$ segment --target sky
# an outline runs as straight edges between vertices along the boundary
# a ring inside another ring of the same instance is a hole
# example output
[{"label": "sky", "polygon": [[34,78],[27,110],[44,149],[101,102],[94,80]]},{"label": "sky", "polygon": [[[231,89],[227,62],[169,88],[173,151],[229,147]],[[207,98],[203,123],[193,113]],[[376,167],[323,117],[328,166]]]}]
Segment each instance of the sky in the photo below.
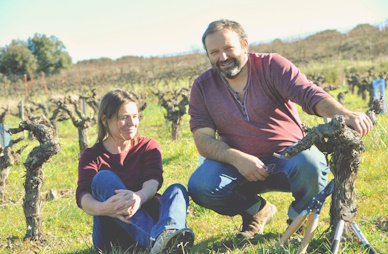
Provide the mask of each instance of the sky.
[{"label": "sky", "polygon": [[225,18],[239,22],[244,28],[248,36],[249,43],[269,42],[277,38],[286,39],[311,34],[328,29],[334,29],[341,32],[346,32],[359,24],[388,25],[388,0],[326,0],[322,1],[306,0],[196,0],[189,1],[181,0],[25,0],[0,0],[0,48],[9,45],[14,38],[26,41],[37,33],[49,36],[53,35],[63,42],[74,63],[81,60],[105,57],[116,59],[127,55],[148,57],[171,55],[190,52],[196,50],[202,51],[201,38],[209,23],[215,20]]}]

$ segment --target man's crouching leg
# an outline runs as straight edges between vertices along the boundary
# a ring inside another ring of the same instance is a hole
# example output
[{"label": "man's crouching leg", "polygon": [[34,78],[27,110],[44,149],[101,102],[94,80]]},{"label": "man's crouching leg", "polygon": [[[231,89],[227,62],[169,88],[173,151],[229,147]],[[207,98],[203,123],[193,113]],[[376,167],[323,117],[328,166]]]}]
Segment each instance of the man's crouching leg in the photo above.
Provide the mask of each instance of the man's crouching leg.
[{"label": "man's crouching leg", "polygon": [[289,208],[288,215],[291,220],[295,219],[301,211],[303,211],[317,194],[327,185],[327,180],[330,169],[328,168],[325,156],[314,146],[309,149],[302,152],[290,159],[287,163],[290,166],[290,170],[288,176],[292,194],[295,200],[292,203]]},{"label": "man's crouching leg", "polygon": [[189,181],[188,186],[188,190],[194,202],[201,206],[211,209],[220,214],[225,215],[233,216],[238,214],[241,215],[243,220],[242,231],[238,233],[238,237],[251,238],[258,234],[262,234],[265,225],[272,221],[276,213],[276,207],[253,192],[251,193],[245,191],[244,194],[240,191],[246,185],[252,184],[241,175],[236,168],[228,164],[206,159],[202,165],[194,172]]}]

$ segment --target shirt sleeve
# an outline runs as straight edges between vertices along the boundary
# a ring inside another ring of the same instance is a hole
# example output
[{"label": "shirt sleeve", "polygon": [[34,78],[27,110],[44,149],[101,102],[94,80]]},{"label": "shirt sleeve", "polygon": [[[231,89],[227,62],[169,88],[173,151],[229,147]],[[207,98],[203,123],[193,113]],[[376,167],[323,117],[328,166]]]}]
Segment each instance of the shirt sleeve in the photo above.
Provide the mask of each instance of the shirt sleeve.
[{"label": "shirt sleeve", "polygon": [[287,59],[277,54],[272,54],[270,61],[270,77],[272,81],[276,88],[285,100],[289,100],[301,106],[303,110],[307,113],[316,115],[316,112],[314,111],[314,107],[316,103],[325,98],[329,97],[331,96],[320,87],[315,84],[311,81],[309,81],[305,75],[301,73],[299,69]]},{"label": "shirt sleeve", "polygon": [[150,141],[147,145],[144,154],[144,165],[143,182],[153,179],[157,181],[158,181],[159,185],[158,186],[158,190],[160,189],[163,183],[163,171],[162,158],[161,149],[159,143],[154,139],[150,139]]},{"label": "shirt sleeve", "polygon": [[215,123],[210,115],[206,105],[206,102],[203,95],[204,91],[202,90],[199,81],[195,80],[191,89],[190,95],[189,108],[188,112],[190,116],[190,128],[193,133],[200,128],[208,127],[217,130]]},{"label": "shirt sleeve", "polygon": [[76,200],[78,207],[82,208],[81,203],[82,196],[88,193],[92,194],[91,187],[92,181],[94,176],[96,175],[98,171],[98,167],[96,159],[97,156],[94,154],[90,148],[87,148],[81,155],[80,160],[79,158],[78,173],[78,179],[76,193]]}]

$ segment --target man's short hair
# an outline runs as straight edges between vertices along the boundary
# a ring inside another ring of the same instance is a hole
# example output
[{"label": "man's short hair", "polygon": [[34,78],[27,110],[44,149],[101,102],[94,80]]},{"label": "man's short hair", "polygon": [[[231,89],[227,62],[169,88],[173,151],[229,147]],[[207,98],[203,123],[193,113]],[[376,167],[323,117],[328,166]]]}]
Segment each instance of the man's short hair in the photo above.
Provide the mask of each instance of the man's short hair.
[{"label": "man's short hair", "polygon": [[208,35],[224,29],[228,29],[233,31],[237,34],[239,38],[241,43],[246,39],[247,39],[247,36],[244,30],[241,25],[237,22],[226,19],[219,19],[221,20],[214,21],[209,24],[207,28],[202,37],[202,40],[203,46],[207,54],[207,49],[205,43],[206,36]]}]

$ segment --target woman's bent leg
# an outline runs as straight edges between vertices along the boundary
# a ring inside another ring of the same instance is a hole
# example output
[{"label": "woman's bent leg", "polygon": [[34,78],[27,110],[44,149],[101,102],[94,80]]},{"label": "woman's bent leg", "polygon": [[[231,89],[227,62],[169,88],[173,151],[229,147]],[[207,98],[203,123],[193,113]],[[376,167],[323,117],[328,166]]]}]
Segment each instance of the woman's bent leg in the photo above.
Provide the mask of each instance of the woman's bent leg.
[{"label": "woman's bent leg", "polygon": [[159,220],[153,228],[151,232],[151,237],[156,238],[159,234],[165,230],[174,229],[181,229],[186,227],[187,210],[189,202],[188,194],[186,189],[183,185],[179,184],[172,184],[166,189],[160,199]]},{"label": "woman's bent leg", "polygon": [[[148,247],[150,243],[150,233],[153,227],[156,223],[148,213],[144,211],[141,207],[130,220],[130,224],[125,223],[118,219],[104,216],[94,216],[93,235],[93,241],[96,248],[100,248],[106,247],[107,244],[113,240],[124,238],[121,234],[123,232],[118,232],[114,230],[110,230],[106,226],[110,221],[120,226],[126,233],[125,239],[129,242],[136,242],[144,247]],[[115,190],[122,189],[126,189],[120,178],[115,174],[108,170],[102,170],[97,173],[92,182],[92,194],[98,201],[102,202],[115,195]]]},{"label": "woman's bent leg", "polygon": [[94,216],[93,221],[93,242],[95,249],[99,251],[99,250],[103,251],[110,252],[112,246],[120,246],[122,250],[126,250],[136,245],[136,243],[121,226],[114,221],[113,218],[104,216]]},{"label": "woman's bent leg", "polygon": [[155,243],[150,245],[151,254],[158,253],[174,253],[178,250],[180,252],[189,253],[194,241],[194,234],[190,228],[186,228],[186,224],[187,210],[189,202],[188,194],[186,188],[180,184],[173,184],[168,187],[160,198],[159,221],[153,228],[151,232],[151,240]]}]

